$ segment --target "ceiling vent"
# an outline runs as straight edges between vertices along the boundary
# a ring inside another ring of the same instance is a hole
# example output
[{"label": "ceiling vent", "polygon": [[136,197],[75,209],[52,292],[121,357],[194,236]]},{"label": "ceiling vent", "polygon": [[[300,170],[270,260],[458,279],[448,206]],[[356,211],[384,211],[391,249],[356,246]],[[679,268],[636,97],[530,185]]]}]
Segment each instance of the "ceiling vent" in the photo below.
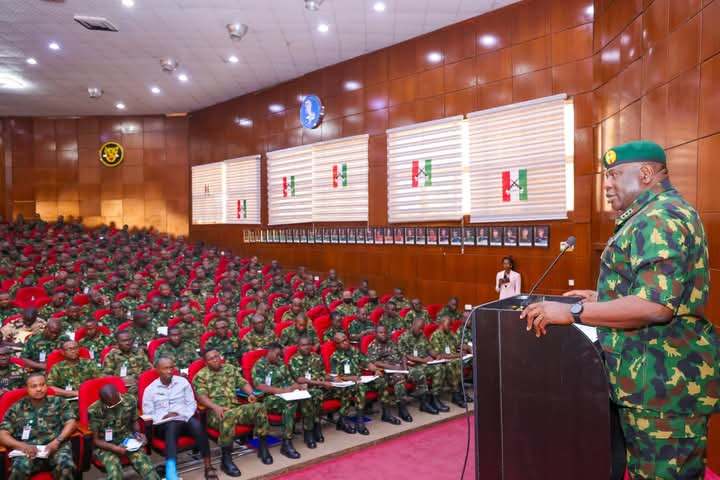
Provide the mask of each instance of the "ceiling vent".
[{"label": "ceiling vent", "polygon": [[114,32],[118,32],[118,29],[109,21],[105,18],[101,17],[93,17],[89,16],[75,15],[74,20],[86,28],[90,30],[105,31]]}]

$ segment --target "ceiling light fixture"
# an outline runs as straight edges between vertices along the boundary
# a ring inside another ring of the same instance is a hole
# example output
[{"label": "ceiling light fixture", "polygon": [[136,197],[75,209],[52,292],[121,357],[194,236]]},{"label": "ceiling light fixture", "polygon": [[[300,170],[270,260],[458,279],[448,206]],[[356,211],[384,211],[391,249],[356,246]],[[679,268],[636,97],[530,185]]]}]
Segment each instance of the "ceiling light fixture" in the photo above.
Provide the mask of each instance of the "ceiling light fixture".
[{"label": "ceiling light fixture", "polygon": [[585,13],[589,16],[594,16],[594,5],[589,5],[589,6],[585,8]]},{"label": "ceiling light fixture", "polygon": [[498,41],[496,36],[487,34],[480,37],[480,44],[485,47],[492,47],[496,45],[497,45]]},{"label": "ceiling light fixture", "polygon": [[126,107],[125,103],[119,102],[114,106],[119,110],[124,110]]},{"label": "ceiling light fixture", "polygon": [[87,90],[90,98],[99,98],[103,95],[103,91],[101,88],[97,87],[89,87]]},{"label": "ceiling light fixture", "polygon": [[246,35],[248,31],[248,26],[245,24],[239,23],[234,23],[226,25],[230,38],[234,41],[238,41],[242,40],[245,35]]},{"label": "ceiling light fixture", "polygon": [[247,118],[239,118],[239,117],[235,119],[235,123],[240,126],[245,127],[251,127],[253,124],[252,120],[251,120]]},{"label": "ceiling light fixture", "polygon": [[37,63],[38,63],[36,59],[32,57],[28,57],[30,58],[27,58],[26,62],[31,65],[37,65]]},{"label": "ceiling light fixture", "polygon": [[438,63],[442,61],[443,57],[442,53],[436,52],[429,52],[427,56],[427,60],[432,63]]},{"label": "ceiling light fixture", "polygon": [[274,113],[276,113],[280,112],[284,110],[284,108],[282,105],[278,104],[273,104],[269,105],[269,110]]},{"label": "ceiling light fixture", "polygon": [[305,0],[305,9],[306,9],[313,12],[318,11],[324,0]]},{"label": "ceiling light fixture", "polygon": [[134,0],[122,0],[122,3],[124,6],[129,8],[134,6],[135,4]]},{"label": "ceiling light fixture", "polygon": [[189,78],[186,74],[182,73],[178,75],[178,80],[182,82],[188,82]]},{"label": "ceiling light fixture", "polygon": [[26,88],[27,86],[26,82],[20,78],[14,75],[7,73],[0,73],[0,89],[8,89],[13,90]]},{"label": "ceiling light fixture", "polygon": [[329,25],[325,24],[326,23],[322,23],[317,26],[317,31],[321,33],[327,33],[329,30]]},{"label": "ceiling light fixture", "polygon": [[386,6],[385,3],[381,2],[376,2],[373,6],[374,11],[380,13],[384,12],[386,10]]},{"label": "ceiling light fixture", "polygon": [[237,63],[239,62],[239,58],[235,55],[230,55],[227,59],[228,62],[231,63]]},{"label": "ceiling light fixture", "polygon": [[164,71],[168,72],[172,72],[176,70],[179,64],[179,62],[173,58],[171,57],[167,57],[160,60],[161,67]]},{"label": "ceiling light fixture", "polygon": [[161,89],[157,86],[153,86],[150,88],[151,92],[155,95],[159,95],[161,93]]},{"label": "ceiling light fixture", "polygon": [[55,51],[60,50],[61,47],[60,46],[57,42],[53,41],[49,43],[48,48]]},{"label": "ceiling light fixture", "polygon": [[361,84],[359,82],[355,81],[348,81],[344,83],[345,90],[349,91],[353,91],[358,89],[361,88]]}]

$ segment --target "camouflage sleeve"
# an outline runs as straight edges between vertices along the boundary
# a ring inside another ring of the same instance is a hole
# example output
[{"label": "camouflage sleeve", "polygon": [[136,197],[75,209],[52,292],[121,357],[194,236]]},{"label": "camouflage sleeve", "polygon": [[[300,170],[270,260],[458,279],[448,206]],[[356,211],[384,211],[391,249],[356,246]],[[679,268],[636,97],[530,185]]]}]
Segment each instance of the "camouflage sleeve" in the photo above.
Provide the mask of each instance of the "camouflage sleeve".
[{"label": "camouflage sleeve", "polygon": [[204,395],[209,395],[209,390],[206,375],[204,374],[205,370],[204,368],[194,377],[192,383],[198,397]]},{"label": "camouflage sleeve", "polygon": [[429,347],[436,352],[442,352],[444,349],[444,345],[441,345],[441,340],[438,334],[439,330],[436,330],[431,336],[429,340]]},{"label": "camouflage sleeve", "polygon": [[697,248],[703,248],[698,245],[696,236],[689,232],[684,222],[677,218],[670,217],[648,216],[646,225],[640,225],[633,229],[630,251],[630,257],[635,277],[630,293],[651,302],[662,305],[676,312],[682,301],[684,290],[683,281],[695,266],[689,263],[687,252],[692,252]]},{"label": "camouflage sleeve", "polygon": [[284,346],[289,346],[288,342],[289,340],[289,326],[282,331],[279,342]]},{"label": "camouflage sleeve", "polygon": [[260,363],[256,363],[252,369],[251,375],[252,381],[254,386],[260,385],[265,383],[266,372]]},{"label": "camouflage sleeve", "polygon": [[32,337],[28,338],[23,346],[21,357],[24,358],[34,359],[33,352],[33,348],[32,346],[34,342],[32,342]]},{"label": "camouflage sleeve", "polygon": [[300,375],[298,367],[299,359],[298,361],[299,354],[294,356],[290,359],[290,360],[288,364],[288,368],[291,375],[294,380],[304,375],[304,373]]},{"label": "camouflage sleeve", "polygon": [[17,409],[19,404],[15,403],[9,408],[3,417],[0,423],[0,430],[4,430],[8,432],[12,435],[14,431],[14,426],[16,425]]},{"label": "camouflage sleeve", "polygon": [[102,366],[103,373],[106,375],[115,375],[116,367],[115,355],[114,355],[112,350],[107,353],[104,359]]},{"label": "camouflage sleeve", "polygon": [[373,341],[369,346],[366,354],[368,361],[375,363],[379,358],[377,346]]},{"label": "camouflage sleeve", "polygon": [[63,399],[58,397],[59,413],[59,417],[63,424],[70,420],[76,420],[78,416],[75,412],[75,409],[71,406],[69,402]]},{"label": "camouflage sleeve", "polygon": [[62,373],[59,363],[52,366],[49,373],[47,377],[47,385],[52,386],[64,388],[65,386],[62,381]]},{"label": "camouflage sleeve", "polygon": [[359,321],[353,320],[349,325],[348,331],[351,336],[354,335],[359,334],[362,330],[362,326]]},{"label": "camouflage sleeve", "polygon": [[100,418],[99,413],[100,408],[99,406],[101,401],[97,399],[88,409],[88,426],[90,430],[99,434],[103,432],[104,428],[104,424],[102,418]]},{"label": "camouflage sleeve", "polygon": [[249,386],[249,382],[245,379],[241,372],[237,367],[233,366],[232,370],[232,374],[234,378],[234,384],[236,389],[243,389],[247,386]]},{"label": "camouflage sleeve", "polygon": [[321,342],[319,342],[319,337],[315,329],[313,328],[312,328],[308,330],[308,336],[310,339],[312,344],[314,345]]},{"label": "camouflage sleeve", "polygon": [[403,356],[408,355],[412,350],[412,349],[409,345],[407,339],[407,335],[403,334],[399,336],[398,343],[398,348],[400,352]]}]

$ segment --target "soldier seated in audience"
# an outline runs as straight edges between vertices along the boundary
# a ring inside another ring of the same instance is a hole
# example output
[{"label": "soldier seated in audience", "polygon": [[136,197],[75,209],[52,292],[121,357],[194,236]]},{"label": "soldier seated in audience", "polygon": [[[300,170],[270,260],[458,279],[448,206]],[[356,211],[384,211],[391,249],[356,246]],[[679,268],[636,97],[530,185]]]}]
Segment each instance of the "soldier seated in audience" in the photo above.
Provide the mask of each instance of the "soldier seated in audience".
[{"label": "soldier seated in audience", "polygon": [[293,298],[292,300],[291,307],[282,315],[281,320],[282,322],[289,321],[294,321],[298,314],[302,312],[305,313],[305,310],[303,304],[303,300],[298,298]]},{"label": "soldier seated in audience", "polygon": [[272,314],[274,315],[275,310],[281,307],[291,305],[292,299],[292,291],[289,287],[285,287],[280,291],[280,295],[274,299],[272,305],[270,305],[270,309]]},{"label": "soldier seated in audience", "polygon": [[180,307],[189,307],[194,317],[199,317],[202,313],[197,307],[193,305],[190,296],[186,295],[180,295],[178,300]]},{"label": "soldier seated in audience", "polygon": [[335,334],[340,333],[346,333],[344,327],[343,329],[342,323],[344,316],[339,312],[335,311],[331,313],[330,318],[331,323],[329,327],[324,332],[322,341],[325,342],[334,340]]},{"label": "soldier seated in audience", "polygon": [[404,296],[404,292],[402,288],[396,287],[394,290],[393,296],[391,298],[395,304],[398,312],[405,308],[409,308],[411,305]]},{"label": "soldier seated in audience", "polygon": [[359,344],[363,336],[375,333],[375,325],[369,318],[366,307],[357,308],[357,318],[350,323],[348,329],[351,342]]},{"label": "soldier seated in audience", "polygon": [[306,274],[306,270],[305,266],[301,265],[298,265],[296,273],[291,277],[290,284],[291,288],[295,282],[298,281],[304,281],[304,278]]},{"label": "soldier seated in audience", "polygon": [[44,319],[38,318],[38,310],[34,307],[27,307],[22,313],[22,317],[9,322],[0,329],[0,332],[5,340],[9,342],[25,343],[30,336],[42,332],[46,327],[47,322]]},{"label": "soldier seated in audience", "polygon": [[416,319],[420,318],[425,322],[425,326],[433,322],[432,321],[427,310],[423,306],[419,298],[414,298],[411,303],[411,309],[406,313],[405,319],[407,324],[411,324]]},{"label": "soldier seated in audience", "polygon": [[[19,400],[8,409],[0,424],[0,444],[11,450],[20,450],[24,455],[13,458],[10,467],[10,479],[28,479],[34,474],[51,468],[53,478],[60,480],[73,480],[76,467],[74,463],[69,439],[76,428],[76,417],[74,411],[64,399],[58,396],[48,396],[45,376],[40,373],[31,373],[26,380],[27,396]],[[38,446],[45,446],[43,458],[39,456]]]},{"label": "soldier seated in audience", "polygon": [[101,323],[107,327],[113,332],[117,332],[118,327],[122,324],[128,321],[129,319],[125,310],[120,301],[112,301],[110,304],[110,313],[106,315],[101,318]]},{"label": "soldier seated in audience", "polygon": [[164,358],[168,358],[172,360],[180,370],[187,369],[191,363],[201,358],[193,344],[186,340],[181,330],[178,326],[169,327],[168,334],[168,340],[157,348],[155,352],[155,359]]},{"label": "soldier seated in audience", "polygon": [[343,303],[335,307],[334,312],[338,312],[344,317],[349,316],[355,314],[357,307],[352,297],[352,293],[348,290],[345,290],[342,294]]},{"label": "soldier seated in audience", "polygon": [[451,322],[454,321],[462,320],[463,316],[462,312],[458,310],[458,298],[454,296],[449,299],[447,304],[439,311],[436,317],[439,324],[439,319],[444,316],[450,317]]},{"label": "soldier seated in audience", "polygon": [[245,309],[255,309],[261,304],[266,302],[267,293],[263,290],[259,290],[255,292],[252,300],[246,305]]},{"label": "soldier seated in audience", "polygon": [[[209,349],[204,354],[205,367],[198,372],[193,381],[199,403],[208,409],[207,422],[210,427],[219,431],[218,443],[222,451],[221,470],[228,475],[234,477],[240,476],[240,471],[232,460],[232,455],[236,425],[252,425],[254,434],[258,439],[258,456],[265,465],[274,462],[268,450],[267,439],[269,427],[265,405],[258,401],[251,386],[245,379],[237,366],[221,362],[221,355],[217,350]],[[247,397],[247,403],[241,404],[238,400],[236,391],[242,391]]]},{"label": "soldier seated in audience", "polygon": [[0,349],[0,397],[5,393],[13,389],[21,388],[25,385],[25,381],[27,374],[26,370],[19,365],[10,361],[11,355],[10,349],[3,345]]},{"label": "soldier seated in audience", "polygon": [[279,293],[286,287],[286,284],[283,276],[279,273],[275,273],[272,278],[272,282],[268,290],[268,294]]},{"label": "soldier seated in audience", "polygon": [[371,314],[375,309],[380,308],[380,300],[376,290],[368,290],[368,298],[367,302],[365,306],[368,310],[368,313]]},{"label": "soldier seated in audience", "polygon": [[127,287],[127,296],[121,299],[120,302],[125,310],[129,312],[135,312],[139,306],[145,303],[145,297],[139,291],[138,285],[134,283],[130,283]]},{"label": "soldier seated in audience", "polygon": [[168,322],[171,317],[171,313],[170,309],[165,309],[162,304],[161,299],[157,296],[150,298],[149,307],[144,310],[147,314],[152,324],[155,329],[162,326],[167,326]]},{"label": "soldier seated in audience", "polygon": [[74,332],[81,328],[90,317],[84,314],[82,308],[78,305],[74,303],[70,303],[65,310],[65,314],[62,318],[63,326],[70,332]]},{"label": "soldier seated in audience", "polygon": [[316,331],[310,322],[306,314],[301,312],[296,316],[295,323],[285,328],[281,334],[279,343],[285,347],[297,344],[300,336],[307,336],[312,342],[314,350],[319,351],[320,345],[320,341]]},{"label": "soldier seated in audience", "polygon": [[357,303],[362,297],[369,296],[369,285],[368,280],[361,280],[359,285],[352,294],[353,302]]},{"label": "soldier seated in audience", "polygon": [[[324,304],[328,306],[335,301],[342,299],[345,291],[340,290],[339,285],[335,282],[331,282],[329,285],[330,290],[328,292],[325,296]],[[352,299],[352,293],[351,296]]]},{"label": "soldier seated in audience", "polygon": [[52,317],[47,323],[46,328],[41,332],[34,334],[29,337],[24,345],[21,357],[27,366],[36,371],[45,371],[47,356],[53,351],[61,348],[64,342],[70,340],[63,332],[61,320]]},{"label": "soldier seated in audience", "polygon": [[435,359],[437,352],[433,351],[427,337],[423,334],[425,322],[422,318],[416,318],[409,329],[398,338],[399,351],[403,354],[408,365],[411,369],[415,368],[420,369],[431,383],[431,394],[427,403],[440,412],[445,412],[449,411],[449,407],[440,401],[439,396],[441,392],[444,381],[444,371],[440,364],[427,364]]},{"label": "soldier seated in audience", "polygon": [[0,292],[0,325],[8,318],[12,316],[18,315],[22,313],[22,309],[13,305],[11,299],[10,294],[6,292]]},{"label": "soldier seated in audience", "polygon": [[297,459],[301,456],[295,449],[292,443],[294,429],[295,415],[299,403],[309,400],[293,401],[286,401],[275,394],[290,393],[295,390],[305,390],[306,386],[295,383],[283,359],[283,346],[274,342],[267,346],[267,353],[265,357],[259,359],[252,368],[252,380],[256,389],[266,394],[264,402],[268,412],[282,415],[282,435],[281,454],[291,459]]},{"label": "soldier seated in audience", "polygon": [[338,287],[342,290],[344,289],[344,285],[342,281],[338,278],[337,273],[335,269],[330,269],[328,272],[328,278],[321,283],[319,287],[320,291],[324,290],[324,289],[329,287],[332,282],[337,283]]},{"label": "soldier seated in audience", "polygon": [[84,326],[86,334],[79,342],[80,347],[88,348],[91,358],[99,365],[102,351],[107,347],[114,344],[114,336],[106,334],[100,331],[98,321],[93,318],[89,318],[85,323]]},{"label": "soldier seated in audience", "polygon": [[211,320],[208,324],[207,330],[213,330],[217,322],[221,320],[227,322],[228,327],[233,335],[237,336],[239,332],[239,328],[237,322],[235,318],[231,317],[226,306],[220,304],[216,304],[216,310],[215,308],[216,317]]},{"label": "soldier seated in audience", "polygon": [[63,290],[56,289],[53,294],[50,302],[41,307],[38,312],[38,316],[42,318],[48,319],[54,314],[63,312],[65,309],[67,298],[67,293]]},{"label": "soldier seated in audience", "polygon": [[126,393],[120,393],[114,385],[109,384],[101,387],[98,400],[88,407],[88,426],[92,432],[94,444],[93,454],[104,466],[108,480],[123,480],[123,467],[122,458],[126,458],[143,480],[161,480],[153,468],[152,460],[143,448],[136,451],[129,451],[122,445],[125,439],[133,438],[146,445],[147,439],[140,431],[137,410],[137,402],[134,396]]},{"label": "soldier seated in audience", "polygon": [[196,279],[190,282],[190,290],[185,293],[191,301],[196,301],[199,305],[204,306],[206,301],[210,295],[206,291],[201,288],[201,283]]},{"label": "soldier seated in audience", "polygon": [[443,378],[445,385],[451,389],[452,394],[451,401],[461,408],[466,408],[466,402],[464,388],[462,382],[462,367],[458,359],[462,358],[464,354],[472,353],[470,346],[466,344],[460,345],[460,336],[451,329],[451,318],[445,315],[438,317],[439,328],[432,334],[429,340],[431,348],[436,354],[435,359],[453,360],[440,365],[443,370]]},{"label": "soldier seated in audience", "polygon": [[121,284],[122,279],[117,275],[112,275],[105,286],[101,287],[100,290],[101,293],[106,296],[110,299],[114,299],[117,295],[123,292],[125,290]]},{"label": "soldier seated in audience", "polygon": [[396,309],[396,305],[392,299],[385,304],[383,314],[379,322],[380,325],[384,325],[392,333],[398,330],[406,329],[408,325],[405,319],[401,316],[399,314]]},{"label": "soldier seated in audience", "polygon": [[224,360],[236,366],[239,365],[241,356],[240,343],[237,337],[231,334],[228,328],[226,320],[217,320],[213,331],[215,335],[211,336],[205,343],[203,351],[207,352],[211,350],[217,350]]},{"label": "soldier seated in audience", "polygon": [[147,344],[157,336],[157,330],[153,325],[146,311],[142,310],[135,310],[132,315],[132,324],[127,329],[136,342],[136,348],[147,349]]},{"label": "soldier seated in audience", "polygon": [[317,306],[324,305],[322,297],[314,285],[308,285],[305,290],[306,295],[302,300],[304,309],[307,311]]},{"label": "soldier seated in audience", "polygon": [[180,330],[184,339],[193,346],[194,349],[199,349],[200,338],[206,331],[204,325],[193,314],[191,310],[188,306],[184,306],[178,309],[178,315],[182,320],[176,325]]},{"label": "soldier seated in audience", "polygon": [[177,480],[177,440],[182,435],[187,435],[193,437],[203,459],[206,479],[219,479],[212,464],[208,438],[207,434],[200,421],[194,416],[197,409],[195,398],[191,385],[185,378],[174,374],[175,365],[172,360],[165,358],[159,358],[154,365],[160,377],[152,382],[146,389],[143,396],[142,409],[144,415],[149,415],[153,422],[153,435],[164,439],[166,443],[166,480]]},{"label": "soldier seated in audience", "polygon": [[85,312],[90,315],[93,315],[99,310],[108,308],[110,302],[108,298],[103,295],[98,291],[93,289],[88,292],[88,298],[89,302],[84,307]]},{"label": "soldier seated in audience", "polygon": [[267,327],[267,321],[264,316],[255,313],[252,317],[251,324],[252,328],[241,340],[241,353],[245,355],[248,351],[266,348],[270,343],[279,342],[274,330],[274,329]]},{"label": "soldier seated in audience", "polygon": [[140,374],[152,367],[144,350],[139,350],[133,346],[134,340],[130,333],[126,331],[115,333],[116,348],[112,349],[105,357],[102,363],[102,369],[104,374],[122,377],[130,392],[137,393],[137,379]]},{"label": "soldier seated in audience", "polygon": [[47,384],[54,388],[56,395],[68,398],[78,397],[80,385],[86,381],[101,376],[101,372],[99,368],[92,360],[79,357],[79,346],[77,342],[70,340],[63,343],[62,348],[62,353],[65,359],[56,363],[51,367],[47,380]]},{"label": "soldier seated in audience", "polygon": [[228,290],[226,291],[221,291],[219,294],[219,301],[213,306],[212,311],[218,312],[217,311],[219,307],[223,306],[227,309],[229,317],[236,318],[239,311],[239,305],[238,307],[239,298],[236,297],[236,291]]},{"label": "soldier seated in audience", "polygon": [[158,286],[158,296],[163,307],[169,311],[178,299],[173,293],[170,286],[166,283],[163,283]]}]

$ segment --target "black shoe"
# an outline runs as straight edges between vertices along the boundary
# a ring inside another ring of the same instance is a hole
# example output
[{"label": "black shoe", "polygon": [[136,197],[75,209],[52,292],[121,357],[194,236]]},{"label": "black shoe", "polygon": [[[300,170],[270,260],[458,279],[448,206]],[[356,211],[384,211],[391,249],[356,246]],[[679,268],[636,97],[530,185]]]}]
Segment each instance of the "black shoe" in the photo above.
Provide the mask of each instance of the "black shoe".
[{"label": "black shoe", "polygon": [[382,413],[381,420],[388,423],[395,425],[400,425],[401,421],[397,418],[393,416],[390,412],[388,407],[383,406],[382,409]]},{"label": "black shoe", "polygon": [[449,411],[449,407],[440,401],[439,397],[436,395],[432,395],[431,397],[432,405],[440,412],[447,412]]},{"label": "black shoe", "polygon": [[261,460],[263,464],[268,465],[273,464],[273,458],[270,454],[268,448],[267,441],[267,437],[258,437],[258,456]]},{"label": "black shoe", "polygon": [[222,454],[221,457],[221,470],[227,475],[231,477],[237,477],[241,476],[241,472],[237,466],[234,463],[232,459],[232,453],[233,449],[232,445],[230,446],[222,446],[221,449]]},{"label": "black shoe", "polygon": [[309,447],[307,448],[313,449],[317,447],[314,436],[313,431],[314,430],[304,430],[303,435],[304,433],[304,443]]},{"label": "black shoe", "polygon": [[363,435],[369,435],[369,431],[362,420],[358,420],[356,428],[357,432]]},{"label": "black shoe", "polygon": [[283,455],[291,459],[296,459],[300,458],[300,454],[295,450],[291,439],[283,439],[282,442],[280,452]]},{"label": "black shoe", "polygon": [[352,425],[346,417],[340,417],[336,425],[336,429],[344,431],[346,433],[350,434],[354,434],[356,433],[356,429],[354,425]]},{"label": "black shoe", "polygon": [[321,424],[322,423],[318,422],[314,424],[313,434],[314,438],[314,440],[318,443],[323,443],[324,441],[324,437],[322,433]]},{"label": "black shoe", "polygon": [[463,393],[461,392],[456,392],[452,394],[451,401],[456,405],[461,408],[467,408],[467,404],[463,397],[464,397]]},{"label": "black shoe", "polygon": [[412,422],[413,420],[412,416],[409,413],[407,407],[407,403],[403,401],[399,404],[398,408],[398,412],[401,419],[406,422]]},{"label": "black shoe", "polygon": [[434,415],[438,415],[439,413],[437,409],[436,409],[431,401],[429,394],[424,394],[421,399],[420,408],[419,406],[420,411],[428,413]]}]

